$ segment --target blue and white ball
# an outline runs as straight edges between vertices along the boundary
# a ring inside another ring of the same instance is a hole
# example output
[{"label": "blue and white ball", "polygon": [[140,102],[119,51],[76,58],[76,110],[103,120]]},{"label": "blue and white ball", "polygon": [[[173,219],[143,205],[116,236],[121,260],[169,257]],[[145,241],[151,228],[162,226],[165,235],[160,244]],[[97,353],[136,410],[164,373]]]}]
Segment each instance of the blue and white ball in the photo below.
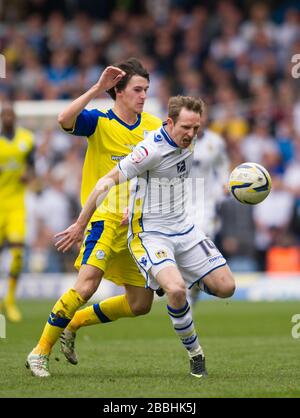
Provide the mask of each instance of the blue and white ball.
[{"label": "blue and white ball", "polygon": [[240,203],[245,204],[255,205],[263,201],[270,193],[272,185],[271,178],[267,170],[262,166],[256,163],[246,162],[236,167],[231,173],[229,180],[229,189],[232,194]]}]

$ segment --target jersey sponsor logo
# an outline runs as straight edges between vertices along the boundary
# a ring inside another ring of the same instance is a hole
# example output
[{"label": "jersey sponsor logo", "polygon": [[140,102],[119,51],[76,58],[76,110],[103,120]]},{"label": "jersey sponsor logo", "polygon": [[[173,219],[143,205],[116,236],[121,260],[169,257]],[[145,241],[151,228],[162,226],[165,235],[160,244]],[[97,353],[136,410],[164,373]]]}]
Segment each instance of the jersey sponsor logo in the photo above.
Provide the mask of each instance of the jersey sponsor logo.
[{"label": "jersey sponsor logo", "polygon": [[159,250],[155,252],[155,256],[159,259],[166,258],[167,256],[167,252],[164,250]]},{"label": "jersey sponsor logo", "polygon": [[96,253],[96,258],[99,260],[101,260],[105,258],[105,252],[102,250],[98,250]]},{"label": "jersey sponsor logo", "polygon": [[181,162],[177,163],[177,173],[184,173],[186,171],[186,167],[185,160],[182,160],[184,161],[179,161]]},{"label": "jersey sponsor logo", "polygon": [[143,161],[148,155],[148,151],[145,147],[141,145],[141,146],[135,148],[133,152],[130,155],[131,161],[135,163],[139,163]]},{"label": "jersey sponsor logo", "polygon": [[210,263],[216,261],[220,259],[224,259],[225,258],[221,255],[218,255],[214,257],[209,259],[209,261]]},{"label": "jersey sponsor logo", "polygon": [[111,157],[112,162],[113,161],[120,161],[126,157],[126,155],[119,156],[113,155]]}]

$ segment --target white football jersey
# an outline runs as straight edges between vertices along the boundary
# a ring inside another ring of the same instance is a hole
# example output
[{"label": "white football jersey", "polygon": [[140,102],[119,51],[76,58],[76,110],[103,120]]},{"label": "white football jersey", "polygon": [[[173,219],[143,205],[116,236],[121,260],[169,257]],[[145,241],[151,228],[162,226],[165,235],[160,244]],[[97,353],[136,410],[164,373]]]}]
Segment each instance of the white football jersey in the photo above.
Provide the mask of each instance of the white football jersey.
[{"label": "white football jersey", "polygon": [[[229,172],[229,159],[226,150],[226,146],[224,140],[219,135],[208,129],[205,129],[202,136],[196,140],[194,150],[194,157],[190,173],[191,178],[203,181],[198,183],[202,187],[201,192],[196,194],[194,189],[189,191],[194,195],[190,201],[191,205],[188,210],[194,223],[198,225],[206,233],[213,238],[216,232],[217,226],[216,205],[224,196],[223,186],[228,182]],[[195,181],[191,185],[195,186]]]},{"label": "white football jersey", "polygon": [[119,162],[118,167],[125,177],[129,179],[135,179],[130,186],[131,191],[129,235],[144,232],[157,232],[168,235],[184,234],[194,227],[186,212],[187,198],[186,181],[192,164],[193,154],[193,143],[188,149],[181,149],[170,137],[163,126],[159,130],[150,132],[147,138],[138,144],[132,153]]}]

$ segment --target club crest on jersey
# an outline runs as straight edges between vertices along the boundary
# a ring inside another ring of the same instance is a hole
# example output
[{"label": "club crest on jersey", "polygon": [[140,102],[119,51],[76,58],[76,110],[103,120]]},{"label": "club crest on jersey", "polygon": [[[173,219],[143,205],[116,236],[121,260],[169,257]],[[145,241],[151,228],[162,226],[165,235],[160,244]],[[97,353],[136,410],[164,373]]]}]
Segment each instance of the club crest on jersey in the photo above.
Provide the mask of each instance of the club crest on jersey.
[{"label": "club crest on jersey", "polygon": [[135,163],[139,163],[143,161],[148,155],[148,151],[145,147],[141,145],[141,146],[135,148],[131,154],[130,155],[131,160]]},{"label": "club crest on jersey", "polygon": [[159,259],[166,258],[167,256],[167,252],[164,250],[159,250],[155,252],[156,257]]}]

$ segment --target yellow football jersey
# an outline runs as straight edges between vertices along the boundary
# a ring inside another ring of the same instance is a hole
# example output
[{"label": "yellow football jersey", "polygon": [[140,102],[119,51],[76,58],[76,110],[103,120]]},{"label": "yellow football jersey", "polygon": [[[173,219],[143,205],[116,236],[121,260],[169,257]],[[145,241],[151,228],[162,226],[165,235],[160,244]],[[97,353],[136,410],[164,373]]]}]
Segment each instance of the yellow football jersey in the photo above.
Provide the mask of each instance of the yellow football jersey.
[{"label": "yellow football jersey", "polygon": [[[106,174],[122,159],[131,152],[136,145],[145,138],[149,131],[157,129],[162,125],[162,121],[158,118],[148,113],[144,112],[138,115],[136,123],[132,125],[129,125],[120,119],[111,109],[107,111],[100,111],[95,109],[90,111],[84,109],[77,117],[74,128],[66,131],[72,134],[82,136],[86,136],[88,141],[88,147],[83,168],[81,195],[81,203],[84,204],[97,181]],[[102,219],[121,221],[125,209],[128,205],[128,184],[124,183],[117,187],[113,187],[104,201],[94,214],[91,220],[95,221]]]},{"label": "yellow football jersey", "polygon": [[25,185],[21,179],[22,176],[25,172],[28,164],[27,160],[28,156],[32,150],[34,145],[33,134],[28,130],[18,127],[15,132],[15,136],[11,139],[5,137],[0,135],[0,211],[5,210],[10,210],[13,208],[24,209]]}]

